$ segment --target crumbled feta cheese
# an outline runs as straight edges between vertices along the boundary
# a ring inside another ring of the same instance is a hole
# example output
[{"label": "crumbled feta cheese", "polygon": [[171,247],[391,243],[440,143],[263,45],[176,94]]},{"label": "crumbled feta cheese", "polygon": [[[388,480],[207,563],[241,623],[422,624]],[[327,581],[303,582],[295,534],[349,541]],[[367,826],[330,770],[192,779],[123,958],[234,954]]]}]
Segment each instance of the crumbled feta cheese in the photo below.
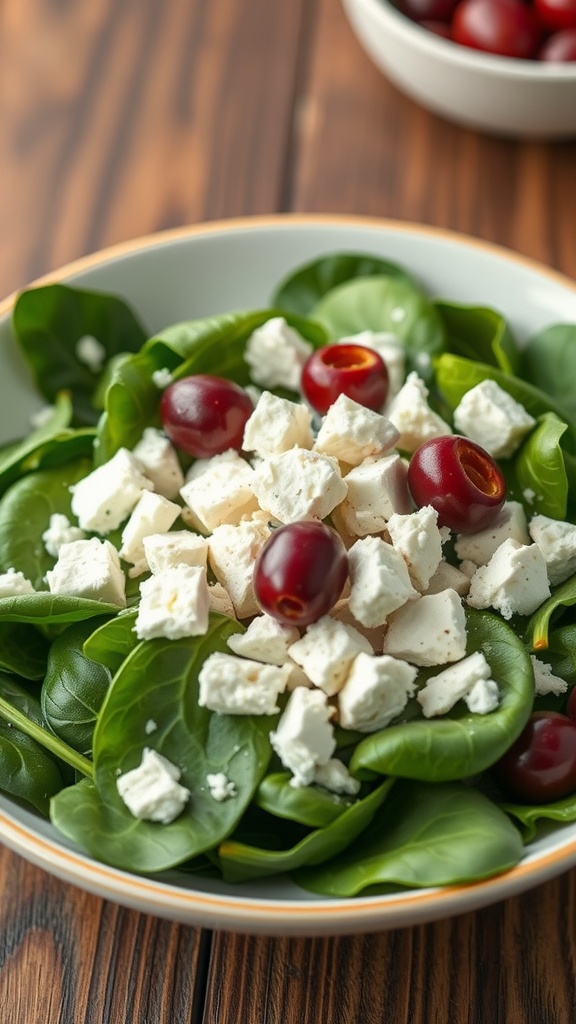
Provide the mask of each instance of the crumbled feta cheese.
[{"label": "crumbled feta cheese", "polygon": [[531,520],[529,526],[529,532],[532,539],[541,551],[546,563],[548,578],[551,586],[555,586],[563,582],[576,572],[576,526],[567,522],[552,519],[543,515],[534,515]]},{"label": "crumbled feta cheese", "polygon": [[366,330],[353,335],[338,339],[338,344],[355,344],[364,346],[375,350],[384,361],[388,373],[389,385],[389,398],[393,397],[400,389],[404,382],[406,374],[406,351],[405,347],[398,337],[393,332],[377,332]]},{"label": "crumbled feta cheese", "polygon": [[163,390],[171,384],[174,378],[172,372],[167,368],[162,368],[152,372],[151,378],[153,383],[159,390]]},{"label": "crumbled feta cheese", "polygon": [[316,452],[295,448],[262,461],[254,471],[254,490],[260,507],[281,523],[290,523],[311,518],[324,519],[346,496],[347,486],[341,477],[337,459]]},{"label": "crumbled feta cheese", "polygon": [[355,542],[348,554],[350,583],[350,609],[354,617],[365,626],[374,627],[383,624],[389,615],[407,601],[419,596],[411,582],[406,564],[400,553],[390,544],[378,537],[366,537]]},{"label": "crumbled feta cheese", "polygon": [[73,541],[85,539],[86,533],[77,526],[72,525],[66,515],[58,513],[53,513],[50,517],[48,528],[42,534],[42,538],[47,552],[53,557],[57,558],[61,546],[65,543],[69,543]]},{"label": "crumbled feta cheese", "polygon": [[205,568],[182,565],[171,567],[151,576],[140,584],[140,601],[135,626],[135,632],[139,639],[150,639],[162,637],[172,640],[205,634],[208,628],[209,606],[208,592]]},{"label": "crumbled feta cheese", "polygon": [[325,615],[308,626],[303,636],[290,646],[289,653],[292,659],[302,668],[309,679],[330,697],[341,689],[354,659],[361,652],[372,654],[372,647],[363,635],[351,626]]},{"label": "crumbled feta cheese", "polygon": [[493,522],[488,527],[474,533],[458,535],[455,542],[455,553],[460,560],[470,560],[478,566],[486,564],[498,548],[506,539],[511,538],[521,544],[528,544],[530,541],[524,509],[521,503],[514,501],[507,501]]},{"label": "crumbled feta cheese", "polygon": [[274,666],[243,658],[230,654],[215,652],[208,657],[203,664],[199,674],[199,704],[221,714],[250,715],[274,715],[279,709],[277,703],[278,696],[285,691],[290,669],[286,666]]},{"label": "crumbled feta cheese", "polygon": [[500,696],[497,683],[491,679],[481,679],[475,683],[469,693],[464,696],[464,700],[470,712],[478,714],[487,714],[495,710],[499,705]]},{"label": "crumbled feta cheese", "polygon": [[200,566],[205,568],[207,564],[208,542],[206,538],[187,530],[178,530],[167,533],[155,533],[145,536],[142,541],[146,562],[151,572],[156,574],[168,568],[181,564]]},{"label": "crumbled feta cheese", "polygon": [[542,661],[534,655],[530,655],[531,660],[534,672],[535,684],[535,693],[540,696],[544,696],[551,693],[557,695],[567,692],[568,686],[567,681],[553,674],[551,665]]},{"label": "crumbled feta cheese", "polygon": [[309,785],[314,782],[318,766],[325,765],[331,758],[336,746],[333,726],[331,722],[333,710],[329,704],[326,695],[322,690],[299,687],[292,691],[285,709],[281,716],[276,730],[270,733],[270,742],[285,768],[292,772],[291,785],[297,787]]},{"label": "crumbled feta cheese", "polygon": [[0,598],[28,595],[35,593],[33,585],[25,576],[23,572],[15,570],[12,566],[4,573],[0,574]]},{"label": "crumbled feta cheese", "polygon": [[487,564],[478,568],[472,579],[467,601],[471,607],[482,609],[491,607],[499,611],[503,618],[510,619],[513,614],[530,615],[551,595],[544,556],[536,544],[523,545],[510,538],[502,543]]},{"label": "crumbled feta cheese", "polygon": [[483,654],[477,651],[445,669],[438,674],[428,679],[426,685],[417,693],[417,699],[421,706],[425,717],[429,718],[445,714],[452,709],[456,703],[470,693],[475,685],[482,680],[489,680],[491,675],[491,669]]},{"label": "crumbled feta cheese", "polygon": [[324,764],[316,766],[313,782],[317,785],[321,786],[333,793],[345,795],[355,795],[359,792],[361,785],[359,781],[351,776],[345,764],[337,758],[331,758]]},{"label": "crumbled feta cheese", "polygon": [[245,516],[257,511],[258,503],[254,491],[255,473],[251,466],[235,450],[229,450],[208,459],[199,459],[193,464],[180,493],[190,511],[193,524],[202,532],[209,533],[224,524],[235,525]]},{"label": "crumbled feta cheese", "polygon": [[260,609],[254,593],[253,582],[254,565],[261,549],[272,533],[265,518],[255,518],[240,523],[236,526],[223,525],[216,528],[209,539],[209,563],[219,583],[225,588],[233,603],[236,615],[240,619],[260,613]]},{"label": "crumbled feta cheese", "polygon": [[120,557],[134,567],[130,575],[138,575],[146,571],[148,564],[143,541],[146,537],[167,532],[180,514],[180,506],[170,501],[161,495],[154,492],[144,491],[137,503],[122,531],[119,553]]},{"label": "crumbled feta cheese", "polygon": [[240,656],[262,662],[275,665],[282,665],[289,661],[288,649],[299,639],[300,634],[297,628],[285,625],[266,614],[262,614],[252,620],[244,633],[237,633],[228,638],[227,644],[234,653]]},{"label": "crumbled feta cheese", "polygon": [[[427,588],[422,592],[426,594],[436,594],[446,589],[453,589],[462,597],[467,595],[470,587],[470,576],[466,574],[443,559],[439,564],[437,569],[431,578]],[[473,572],[477,569],[474,565]]]},{"label": "crumbled feta cheese", "polygon": [[466,652],[467,635],[465,614],[461,599],[455,591],[448,589],[439,594],[426,595],[409,602],[390,615],[383,642],[383,652],[402,658],[416,665],[429,666],[450,663],[462,659]]},{"label": "crumbled feta cheese", "polygon": [[336,604],[330,611],[329,615],[338,621],[351,626],[363,635],[369,643],[374,653],[382,653],[382,645],[385,626],[366,627],[355,618],[350,609],[350,599],[349,594],[338,600]]},{"label": "crumbled feta cheese", "polygon": [[387,655],[373,656],[361,653],[355,659],[347,679],[338,696],[339,718],[340,725],[344,728],[365,732],[374,732],[384,728],[403,711],[409,698],[415,692],[417,669],[405,661]]},{"label": "crumbled feta cheese", "polygon": [[180,815],[190,798],[190,791],[179,783],[181,771],[167,759],[152,749],[145,747],[140,766],[118,776],[117,783],[118,793],[131,814],[138,819],[148,820],[168,825]]},{"label": "crumbled feta cheese", "polygon": [[279,454],[294,447],[311,449],[313,444],[313,436],[311,427],[312,413],[305,404],[289,401],[264,390],[256,406],[245,426],[242,448],[246,451],[253,452],[263,458]]},{"label": "crumbled feta cheese", "polygon": [[412,510],[412,504],[407,485],[407,462],[397,452],[377,459],[368,459],[352,469],[343,477],[348,489],[345,499],[334,509],[335,519],[341,522],[344,530],[353,536],[360,537],[381,532],[386,528],[388,520],[393,513],[406,514]]},{"label": "crumbled feta cheese", "polygon": [[411,453],[425,441],[440,436],[452,433],[451,427],[436,413],[432,410],[427,401],[429,392],[423,380],[414,371],[409,373],[406,381],[387,409],[387,416],[400,432],[400,437],[397,443],[399,449]]},{"label": "crumbled feta cheese", "polygon": [[167,437],[159,429],[149,427],[144,430],[141,440],[134,447],[132,453],[148,479],[153,482],[155,491],[170,500],[176,499],[184,482],[184,475],[175,448]]},{"label": "crumbled feta cheese", "polygon": [[104,345],[91,335],[84,335],[76,341],[75,349],[75,353],[78,360],[86,366],[95,374],[100,373],[107,358],[107,354]]},{"label": "crumbled feta cheese", "polygon": [[393,448],[399,437],[399,432],[390,421],[380,414],[354,401],[344,394],[340,394],[324,416],[314,444],[314,450],[356,467],[367,458],[380,456]]},{"label": "crumbled feta cheese", "polygon": [[145,724],[145,734],[149,735],[153,734],[158,729],[157,723],[153,719],[149,719]]},{"label": "crumbled feta cheese", "polygon": [[537,497],[536,493],[533,489],[528,487],[524,489],[522,493],[525,500],[527,504],[532,505]]},{"label": "crumbled feta cheese", "polygon": [[209,603],[209,610],[212,612],[234,618],[235,614],[234,606],[228,593],[220,583],[216,582],[208,585]]},{"label": "crumbled feta cheese", "polygon": [[81,529],[102,534],[106,534],[119,527],[132,511],[144,490],[154,490],[154,484],[142,474],[138,463],[131,452],[121,447],[111,459],[90,473],[76,484],[71,486],[72,498],[71,506],[73,514],[77,517]]},{"label": "crumbled feta cheese", "polygon": [[387,529],[394,548],[400,552],[406,563],[412,583],[417,590],[426,590],[443,557],[441,533],[437,525],[438,513],[432,506],[424,506],[416,511],[406,515],[394,513],[388,521]]},{"label": "crumbled feta cheese", "polygon": [[301,337],[298,332],[291,328],[283,317],[272,317],[253,332],[247,340],[244,357],[249,369],[252,380],[258,385],[271,389],[280,386],[299,392],[302,366],[312,351],[312,346]]},{"label": "crumbled feta cheese", "polygon": [[211,797],[218,802],[222,802],[237,795],[237,788],[235,783],[231,780],[222,772],[216,773],[207,773],[206,780]]},{"label": "crumbled feta cheese", "polygon": [[125,607],[126,603],[125,588],[125,577],[121,567],[117,550],[109,541],[92,538],[78,540],[63,544],[59,550],[58,558],[53,568],[46,573],[46,578],[50,592],[54,594],[86,598]]},{"label": "crumbled feta cheese", "polygon": [[526,435],[534,427],[535,419],[518,402],[493,380],[485,379],[468,391],[463,397],[454,412],[453,420],[456,429],[478,443],[495,458],[507,458],[514,454]]}]

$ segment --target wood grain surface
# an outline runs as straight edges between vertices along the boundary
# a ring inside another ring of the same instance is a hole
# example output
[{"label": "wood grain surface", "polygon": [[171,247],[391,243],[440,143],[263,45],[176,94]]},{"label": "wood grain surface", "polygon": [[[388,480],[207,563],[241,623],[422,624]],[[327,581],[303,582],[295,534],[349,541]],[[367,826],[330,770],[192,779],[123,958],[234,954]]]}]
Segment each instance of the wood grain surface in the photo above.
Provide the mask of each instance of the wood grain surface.
[{"label": "wood grain surface", "polygon": [[[0,0],[0,294],[8,294],[46,271],[106,245],[173,226],[229,216],[290,211],[368,214],[436,224],[506,245],[576,276],[576,141],[545,144],[492,138],[456,127],[420,109],[385,80],[361,50],[335,0]],[[0,1024],[356,1024],[573,1024],[576,1014],[576,871],[486,910],[430,925],[367,936],[305,940],[218,934],[173,924],[115,906],[59,882],[0,846]]]}]

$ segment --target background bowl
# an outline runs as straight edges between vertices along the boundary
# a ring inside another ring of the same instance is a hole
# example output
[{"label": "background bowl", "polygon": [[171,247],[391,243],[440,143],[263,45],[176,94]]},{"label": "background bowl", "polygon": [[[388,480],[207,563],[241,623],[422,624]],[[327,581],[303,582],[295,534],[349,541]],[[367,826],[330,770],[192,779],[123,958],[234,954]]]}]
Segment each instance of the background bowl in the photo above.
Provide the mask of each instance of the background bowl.
[{"label": "background bowl", "polygon": [[342,0],[343,6],[353,29],[363,47],[376,65],[398,88],[430,110],[462,125],[494,134],[540,139],[567,138],[576,135],[576,62],[558,64],[501,57],[477,51],[448,41],[417,25],[402,14],[387,0]]},{"label": "background bowl", "polygon": [[[506,315],[519,340],[554,321],[576,322],[576,285],[561,275],[500,248],[440,230],[401,223],[354,218],[287,216],[215,223],[166,233],[111,249],[72,264],[46,279],[67,281],[85,287],[115,292],[130,301],[152,333],[171,323],[193,317],[266,305],[276,284],[296,266],[319,256],[342,251],[368,252],[402,264],[416,276],[430,295],[494,307]],[[152,878],[137,876],[99,863],[78,851],[39,816],[0,793],[0,835],[2,842],[53,874],[98,895],[138,910],[195,925],[245,932],[318,935],[375,931],[430,921],[487,905],[536,885],[576,864],[576,823],[552,828],[528,846],[521,864],[503,875],[475,884],[336,900],[316,898],[280,878],[240,886],[174,873]],[[33,391],[23,365],[15,353],[10,324],[13,299],[0,305],[0,347],[4,372],[0,377],[0,442],[28,428],[28,415],[43,404]]]}]

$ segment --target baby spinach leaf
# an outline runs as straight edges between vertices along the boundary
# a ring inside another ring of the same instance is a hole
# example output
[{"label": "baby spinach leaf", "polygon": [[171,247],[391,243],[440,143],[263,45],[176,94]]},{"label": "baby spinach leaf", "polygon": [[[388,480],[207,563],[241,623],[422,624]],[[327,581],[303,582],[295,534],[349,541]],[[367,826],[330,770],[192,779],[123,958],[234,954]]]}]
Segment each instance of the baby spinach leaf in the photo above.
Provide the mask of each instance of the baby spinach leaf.
[{"label": "baby spinach leaf", "polygon": [[[33,739],[0,717],[0,788],[5,792],[30,804],[44,815],[48,814],[50,797],[62,788],[64,781],[61,769],[56,760]],[[40,703],[12,677],[0,671],[0,696],[20,711],[26,718],[40,727],[44,727]]]},{"label": "baby spinach leaf", "polygon": [[[123,663],[112,682],[98,719],[94,737],[95,786],[83,783],[59,793],[52,802],[52,818],[54,825],[100,860],[137,872],[156,872],[178,864],[218,845],[237,825],[267,769],[271,750],[268,736],[277,716],[240,716],[216,714],[198,705],[198,673],[207,656],[216,650],[226,650],[226,638],[243,628],[230,618],[213,615],[207,635],[183,640],[155,640],[140,643]],[[117,775],[139,765],[144,747],[153,748],[182,769],[181,783],[192,792],[189,803],[179,817],[167,826],[134,818],[117,793]],[[206,780],[207,773],[224,772],[235,785],[238,794],[220,803],[211,796]]]},{"label": "baby spinach leaf", "polygon": [[298,822],[313,828],[321,827],[327,825],[338,817],[354,802],[354,798],[339,795],[317,786],[294,787],[290,784],[291,774],[286,772],[279,772],[265,776],[255,795],[255,803],[270,814]]},{"label": "baby spinach leaf", "polygon": [[507,322],[501,314],[490,308],[464,305],[437,300],[434,304],[443,321],[448,341],[447,346],[452,353],[496,366],[508,373],[518,372],[520,357],[519,349]]},{"label": "baby spinach leaf", "polygon": [[567,515],[568,494],[568,483],[563,452],[560,444],[560,440],[568,428],[566,423],[561,421],[554,413],[546,413],[540,417],[536,425],[519,449],[516,455],[514,468],[516,479],[522,493],[530,490],[534,493],[533,512],[557,519],[563,520]]},{"label": "baby spinach leaf", "polygon": [[125,659],[137,645],[139,641],[134,630],[138,610],[131,610],[106,621],[87,636],[83,645],[83,652],[85,656],[105,667],[114,673],[118,670]]},{"label": "baby spinach leaf", "polygon": [[434,784],[397,781],[391,795],[360,839],[337,858],[318,868],[307,867],[295,873],[295,881],[304,888],[331,897],[351,897],[366,890],[376,892],[392,884],[408,887],[425,887],[457,884],[490,877],[514,866],[521,858],[523,850],[520,834],[501,810],[479,791],[458,782]]},{"label": "baby spinach leaf", "polygon": [[394,332],[406,347],[408,368],[417,370],[425,379],[430,377],[431,359],[445,350],[445,334],[442,321],[436,309],[420,290],[401,278],[375,276],[349,281],[333,289],[315,306],[310,315],[324,326],[332,339],[336,339],[366,330]]},{"label": "baby spinach leaf", "polygon": [[567,607],[571,607],[576,604],[576,576],[573,576],[557,587],[549,598],[537,610],[529,620],[526,629],[527,640],[534,650],[545,650],[548,646],[548,635],[551,621],[553,617]]},{"label": "baby spinach leaf", "polygon": [[[505,622],[491,613],[468,610],[467,615],[467,653],[482,650],[500,690],[500,704],[496,710],[485,715],[471,714],[463,702],[459,702],[448,714],[427,720],[420,714],[416,700],[410,702],[408,714],[419,716],[392,725],[368,736],[358,745],[350,761],[350,772],[358,778],[363,769],[391,775],[437,782],[466,778],[482,771],[497,760],[520,733],[531,711],[534,692],[533,670],[528,654],[521,640]],[[420,675],[420,679],[438,672],[439,668]]]},{"label": "baby spinach leaf", "polygon": [[0,493],[4,492],[10,485],[25,473],[35,469],[46,459],[48,452],[63,445],[69,459],[69,442],[77,445],[76,432],[68,428],[72,413],[72,409],[69,393],[61,392],[57,397],[53,412],[45,423],[31,432],[21,441],[6,447],[0,454]]},{"label": "baby spinach leaf", "polygon": [[51,730],[73,748],[86,756],[91,754],[93,732],[98,714],[111,680],[111,673],[107,668],[94,662],[83,653],[83,645],[86,638],[94,629],[94,619],[71,625],[56,638],[51,647],[48,659],[47,669],[41,692],[41,706],[47,724]]},{"label": "baby spinach leaf", "polygon": [[88,424],[94,423],[96,418],[90,401],[100,375],[79,358],[77,346],[80,339],[87,336],[95,338],[105,351],[104,361],[121,352],[138,351],[146,339],[146,333],[133,312],[124,300],[116,296],[84,290],[61,284],[52,284],[25,291],[19,295],[14,307],[13,324],[16,337],[32,369],[38,390],[51,402],[62,389],[69,390],[73,395],[76,422]]},{"label": "baby spinach leaf", "polygon": [[539,805],[526,805],[503,802],[500,806],[504,812],[519,822],[522,830],[523,838],[525,843],[531,842],[536,836],[539,823],[547,821],[559,822],[564,824],[576,821],[576,794],[572,794],[562,799],[551,803]]},{"label": "baby spinach leaf", "polygon": [[304,865],[319,864],[335,856],[348,847],[353,840],[366,829],[380,806],[387,796],[394,780],[388,779],[369,794],[349,807],[336,819],[325,826],[310,833],[288,850],[270,850],[236,842],[233,837],[221,844],[218,850],[220,864],[225,881],[238,882],[294,871]]},{"label": "baby spinach leaf", "polygon": [[116,361],[104,399],[104,411],[98,424],[95,455],[97,464],[102,464],[111,458],[121,446],[132,449],[140,439],[145,428],[152,425],[158,425],[158,410],[160,398],[160,391],[153,381],[152,376],[154,371],[162,368],[155,363],[151,354],[140,352],[134,355],[128,355]]},{"label": "baby spinach leaf", "polygon": [[37,681],[43,679],[46,670],[49,645],[48,641],[31,625],[23,623],[0,622],[0,671],[9,672],[31,681]]},{"label": "baby spinach leaf", "polygon": [[529,339],[522,352],[521,374],[526,380],[540,388],[555,399],[571,421],[576,421],[576,324],[557,324],[548,327]]},{"label": "baby spinach leaf", "polygon": [[118,610],[117,606],[85,598],[54,595],[45,591],[34,594],[0,598],[0,622],[27,622],[41,626],[74,622],[92,618],[106,614],[116,614]]},{"label": "baby spinach leaf", "polygon": [[0,571],[5,572],[10,568],[23,572],[36,589],[46,588],[45,577],[47,571],[53,567],[55,559],[46,551],[41,535],[48,528],[51,514],[63,514],[75,521],[71,513],[71,500],[70,487],[88,473],[92,468],[89,460],[79,460],[51,470],[41,470],[24,477],[9,488],[0,502]]},{"label": "baby spinach leaf", "polygon": [[570,684],[576,683],[576,623],[558,627],[548,635],[548,645],[546,649],[545,661],[551,665],[553,673],[560,678],[565,680]]},{"label": "baby spinach leaf", "polygon": [[274,292],[272,303],[277,308],[307,316],[322,298],[335,287],[353,279],[376,275],[381,276],[399,277],[416,287],[415,279],[403,268],[389,261],[367,254],[342,253],[318,258],[300,267],[284,279]]}]

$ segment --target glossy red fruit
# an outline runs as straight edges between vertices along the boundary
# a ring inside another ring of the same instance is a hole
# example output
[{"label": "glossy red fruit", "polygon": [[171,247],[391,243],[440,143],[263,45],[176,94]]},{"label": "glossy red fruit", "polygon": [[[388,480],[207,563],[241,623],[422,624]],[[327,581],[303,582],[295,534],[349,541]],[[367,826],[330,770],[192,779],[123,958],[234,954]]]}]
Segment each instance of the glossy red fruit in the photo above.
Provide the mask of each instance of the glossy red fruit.
[{"label": "glossy red fruit", "polygon": [[407,480],[410,492],[417,507],[431,505],[438,513],[438,526],[446,526],[457,533],[471,533],[489,526],[497,516],[503,505],[506,497],[506,484],[502,473],[494,459],[480,446],[467,438],[457,435],[444,435],[423,443],[413,454],[409,463]]},{"label": "glossy red fruit", "polygon": [[313,352],[303,366],[301,378],[301,388],[305,398],[317,413],[324,415],[340,394],[344,394],[356,402],[376,411],[380,410],[388,395],[389,383],[387,368],[379,354],[374,350],[362,345],[342,343],[325,346]]},{"label": "glossy red fruit", "polygon": [[519,737],[492,769],[493,774],[501,789],[511,798],[530,803],[543,803],[555,801],[576,791],[576,722],[559,712],[544,711],[533,713]]},{"label": "glossy red fruit", "polygon": [[329,612],[340,596],[348,575],[348,560],[345,546],[339,535],[330,527],[319,521],[301,521],[275,529],[261,551],[254,568],[254,592],[262,610],[285,625],[307,626]]},{"label": "glossy red fruit", "polygon": [[231,448],[239,450],[242,445],[245,424],[253,411],[253,403],[243,388],[231,381],[211,375],[199,374],[173,381],[163,392],[160,407],[160,417],[164,431],[174,444],[183,451],[195,457],[209,457]]},{"label": "glossy red fruit", "polygon": [[451,29],[449,23],[440,21],[426,20],[420,22],[421,26],[436,35],[447,40],[452,40]]},{"label": "glossy red fruit", "polygon": [[534,7],[539,21],[548,31],[553,31],[565,29],[576,28],[576,0],[534,0]]},{"label": "glossy red fruit", "polygon": [[452,37],[455,42],[476,49],[504,56],[529,59],[535,56],[540,40],[540,30],[532,7],[520,0],[461,0],[455,10],[452,22]]},{"label": "glossy red fruit", "polygon": [[458,0],[400,0],[399,9],[408,17],[417,22],[422,22],[427,20],[445,22],[449,21],[453,13],[455,7]]},{"label": "glossy red fruit", "polygon": [[571,29],[567,29],[553,33],[545,42],[540,49],[538,56],[540,60],[550,62],[572,62],[576,61],[576,28]]}]

